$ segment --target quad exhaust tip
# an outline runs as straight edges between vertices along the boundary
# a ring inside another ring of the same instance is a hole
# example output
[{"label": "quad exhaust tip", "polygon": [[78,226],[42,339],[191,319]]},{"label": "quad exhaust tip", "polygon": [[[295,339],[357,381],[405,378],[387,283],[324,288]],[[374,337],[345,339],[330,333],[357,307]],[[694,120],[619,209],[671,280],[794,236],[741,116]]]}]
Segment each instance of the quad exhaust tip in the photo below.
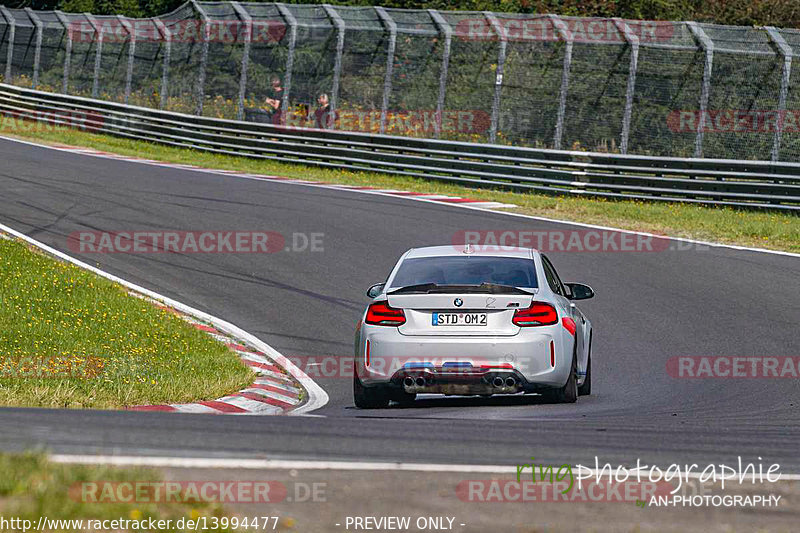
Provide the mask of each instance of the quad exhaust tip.
[{"label": "quad exhaust tip", "polygon": [[517,380],[513,377],[509,376],[504,379],[504,378],[500,376],[496,376],[492,381],[492,386],[499,388],[507,387],[508,388],[514,388],[517,384]]},{"label": "quad exhaust tip", "polygon": [[406,376],[403,380],[404,387],[409,388],[420,387],[418,388],[424,387],[431,384],[432,380],[423,376],[419,376],[415,377],[411,376]]},{"label": "quad exhaust tip", "polygon": [[[403,386],[407,388],[421,387],[425,387],[431,384],[433,380],[427,379],[423,376],[407,376],[403,378]],[[505,378],[501,376],[495,376],[492,381],[492,385],[496,388],[512,388],[517,386],[518,382],[515,377],[510,376]]]}]

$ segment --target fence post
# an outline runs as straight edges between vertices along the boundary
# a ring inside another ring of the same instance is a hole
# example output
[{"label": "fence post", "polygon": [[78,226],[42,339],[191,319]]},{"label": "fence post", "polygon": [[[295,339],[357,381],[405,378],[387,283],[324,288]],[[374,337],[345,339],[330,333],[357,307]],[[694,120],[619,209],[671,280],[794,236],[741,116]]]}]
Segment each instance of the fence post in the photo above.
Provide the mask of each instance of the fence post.
[{"label": "fence post", "polygon": [[11,84],[11,78],[13,57],[13,53],[15,37],[15,26],[16,22],[15,19],[11,13],[5,6],[0,5],[0,12],[6,21],[9,28],[7,48],[7,55],[4,76],[5,83]]},{"label": "fence post", "polygon": [[626,91],[626,97],[623,118],[620,147],[620,152],[627,155],[628,149],[633,102],[638,65],[639,47],[639,39],[625,22],[619,18],[615,18],[614,22],[618,30],[624,37],[626,42],[631,49],[631,54]]},{"label": "fence post", "polygon": [[159,108],[164,109],[168,102],[168,84],[171,53],[171,32],[161,20],[154,17],[152,20],[162,39],[164,46],[164,54],[162,66],[162,71],[161,90]]},{"label": "fence post", "polygon": [[43,24],[39,18],[31,8],[26,7],[25,10],[35,27],[35,41],[34,62],[33,69],[32,88],[36,89],[38,86],[40,65],[43,28]]},{"label": "fence post", "polygon": [[703,147],[705,123],[710,92],[713,64],[714,44],[701,27],[695,22],[686,22],[695,39],[704,51],[705,55],[703,78],[700,100],[700,118],[696,135],[695,151],[694,157],[699,158],[703,157]]},{"label": "fence post", "polygon": [[491,26],[499,41],[499,48],[495,81],[495,87],[492,107],[490,133],[489,143],[495,143],[496,139],[499,119],[501,94],[502,90],[504,66],[507,52],[507,36],[505,31],[494,14],[485,10],[483,14]]},{"label": "fence post", "polygon": [[124,103],[128,104],[131,91],[133,69],[134,65],[136,40],[134,29],[130,21],[121,15],[116,16],[128,34],[129,38],[129,45],[124,96]]},{"label": "fence post", "polygon": [[392,87],[393,70],[396,45],[397,27],[395,22],[382,6],[374,8],[384,27],[389,33],[389,39],[385,71],[384,84],[381,112],[379,134],[385,134],[389,100]]},{"label": "fence post", "polygon": [[288,112],[289,98],[292,85],[292,78],[294,57],[297,35],[297,22],[295,18],[288,8],[283,3],[275,3],[281,15],[290,27],[289,46],[286,63],[283,84],[283,93],[281,105],[281,111],[282,123],[288,119]]},{"label": "fence post", "polygon": [[97,98],[99,91],[99,78],[102,56],[102,48],[104,37],[104,28],[98,25],[94,16],[89,13],[84,14],[95,32],[96,46],[95,61],[93,71],[92,98]]},{"label": "fence post", "polygon": [[773,147],[771,155],[771,161],[776,162],[779,160],[779,154],[784,124],[786,105],[790,81],[793,51],[778,30],[774,27],[764,27],[771,41],[783,56],[783,64],[778,106],[778,118],[773,140]]},{"label": "fence post", "polygon": [[561,150],[563,135],[569,84],[573,47],[573,36],[567,25],[559,18],[553,15],[548,16],[561,39],[565,42],[565,52],[562,70],[562,77],[559,98],[559,103],[554,140],[554,149]]},{"label": "fence post", "polygon": [[63,95],[68,93],[68,82],[70,69],[72,48],[73,48],[73,35],[72,28],[67,17],[63,12],[56,10],[54,13],[63,27],[66,33],[66,39],[65,55],[63,69],[62,91]]},{"label": "fence post", "polygon": [[327,15],[337,30],[337,43],[332,85],[330,103],[330,112],[328,122],[328,127],[335,130],[335,123],[336,111],[338,104],[338,98],[340,87],[340,83],[342,64],[342,60],[346,29],[344,21],[336,10],[330,4],[322,4]]},{"label": "fence post", "polygon": [[196,0],[191,0],[191,4],[195,10],[200,16],[202,23],[202,44],[199,71],[198,74],[196,92],[197,101],[196,108],[196,115],[202,115],[205,95],[205,83],[210,35],[210,21],[207,14]]},{"label": "fence post", "polygon": [[436,139],[440,138],[441,127],[443,116],[446,94],[446,88],[453,33],[451,26],[437,10],[429,9],[428,11],[436,25],[440,33],[444,35],[444,46],[440,71],[440,75],[437,102],[436,118],[434,123]]},{"label": "fence post", "polygon": [[244,102],[247,83],[248,67],[252,38],[252,31],[253,29],[252,18],[246,10],[236,1],[231,4],[237,15],[244,25],[244,39],[243,52],[240,70],[239,90],[237,104],[237,120],[243,120],[244,116]]}]

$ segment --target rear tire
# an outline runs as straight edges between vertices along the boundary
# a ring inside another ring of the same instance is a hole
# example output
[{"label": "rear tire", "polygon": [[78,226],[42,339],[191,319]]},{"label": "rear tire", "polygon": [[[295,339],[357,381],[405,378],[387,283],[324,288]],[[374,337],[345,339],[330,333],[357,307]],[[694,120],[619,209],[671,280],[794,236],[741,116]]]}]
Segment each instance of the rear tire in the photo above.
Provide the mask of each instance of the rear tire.
[{"label": "rear tire", "polygon": [[585,375],[584,383],[578,387],[578,396],[586,396],[591,394],[591,354],[592,338],[590,334],[590,339],[589,344],[587,360],[586,377]]},{"label": "rear tire", "polygon": [[566,383],[563,387],[549,391],[544,395],[551,403],[576,403],[578,395],[577,376],[577,369],[576,356],[573,352],[573,355],[569,377]]},{"label": "rear tire", "polygon": [[357,375],[354,372],[353,381],[353,388],[354,402],[356,406],[361,409],[378,409],[387,407],[389,403],[389,396],[383,388],[379,386],[369,387],[364,386]]}]

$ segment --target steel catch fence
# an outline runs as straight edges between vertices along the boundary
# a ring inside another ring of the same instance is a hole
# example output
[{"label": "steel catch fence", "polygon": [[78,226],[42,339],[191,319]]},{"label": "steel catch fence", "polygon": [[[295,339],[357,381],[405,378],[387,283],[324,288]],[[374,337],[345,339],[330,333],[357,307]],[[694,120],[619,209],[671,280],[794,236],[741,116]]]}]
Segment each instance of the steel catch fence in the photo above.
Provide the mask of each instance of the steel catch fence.
[{"label": "steel catch fence", "polygon": [[800,51],[800,30],[725,26],[687,22],[648,21],[484,12],[460,12],[318,5],[190,1],[171,13],[151,19],[0,8],[0,76],[7,84],[207,117],[269,122],[282,125],[501,145],[659,156],[800,162],[800,75],[792,60]]}]

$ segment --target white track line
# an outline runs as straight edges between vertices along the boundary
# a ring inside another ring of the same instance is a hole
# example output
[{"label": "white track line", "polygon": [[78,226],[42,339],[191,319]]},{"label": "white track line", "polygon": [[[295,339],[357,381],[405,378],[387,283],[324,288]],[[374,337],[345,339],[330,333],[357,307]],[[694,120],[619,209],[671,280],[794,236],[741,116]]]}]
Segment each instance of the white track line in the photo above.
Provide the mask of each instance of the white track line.
[{"label": "white track line", "polygon": [[[456,473],[517,473],[517,466],[509,465],[481,465],[381,462],[332,461],[316,460],[291,460],[171,457],[167,456],[155,457],[151,456],[85,455],[54,454],[48,458],[55,463],[76,464],[99,464],[117,466],[135,466],[210,469],[257,469],[334,470],[369,471],[451,472]],[[789,474],[781,473],[781,481],[800,481],[800,474]],[[703,472],[689,472],[688,477],[692,479],[699,479]],[[603,471],[584,466],[581,472],[591,471],[593,475]],[[686,472],[682,471],[681,477],[687,476]]]},{"label": "white track line", "polygon": [[[273,181],[290,185],[320,187],[363,194],[371,194],[395,198],[405,198],[410,200],[434,203],[438,205],[443,205],[533,220],[625,233],[713,247],[733,249],[733,250],[772,254],[800,258],[800,253],[796,253],[719,243],[631,230],[545,217],[488,209],[463,203],[450,203],[431,200],[424,197],[389,194],[376,190],[353,189],[346,185],[322,184],[289,179]],[[151,163],[142,159],[125,159],[125,161],[143,164],[150,164],[167,168],[179,168],[183,170],[201,172],[243,179],[270,181],[269,176],[261,176],[247,173],[235,174],[228,171],[195,167],[186,167],[181,165],[163,162]],[[41,144],[0,135],[0,139],[18,143],[70,153],[79,153],[90,156],[118,160],[123,160],[108,154],[80,152],[74,149]]]},{"label": "white track line", "polygon": [[[275,364],[283,368],[301,384],[308,394],[307,403],[287,414],[292,415],[305,414],[322,407],[327,404],[329,398],[326,392],[315,382],[287,358],[270,346],[253,335],[228,322],[172,299],[108,273],[72,257],[5,225],[0,222],[0,230],[19,238],[59,258],[154,299],[182,312],[209,323],[219,330],[244,340],[260,351],[268,354]],[[243,397],[236,400],[245,400]],[[257,404],[262,402],[252,402]]]}]

